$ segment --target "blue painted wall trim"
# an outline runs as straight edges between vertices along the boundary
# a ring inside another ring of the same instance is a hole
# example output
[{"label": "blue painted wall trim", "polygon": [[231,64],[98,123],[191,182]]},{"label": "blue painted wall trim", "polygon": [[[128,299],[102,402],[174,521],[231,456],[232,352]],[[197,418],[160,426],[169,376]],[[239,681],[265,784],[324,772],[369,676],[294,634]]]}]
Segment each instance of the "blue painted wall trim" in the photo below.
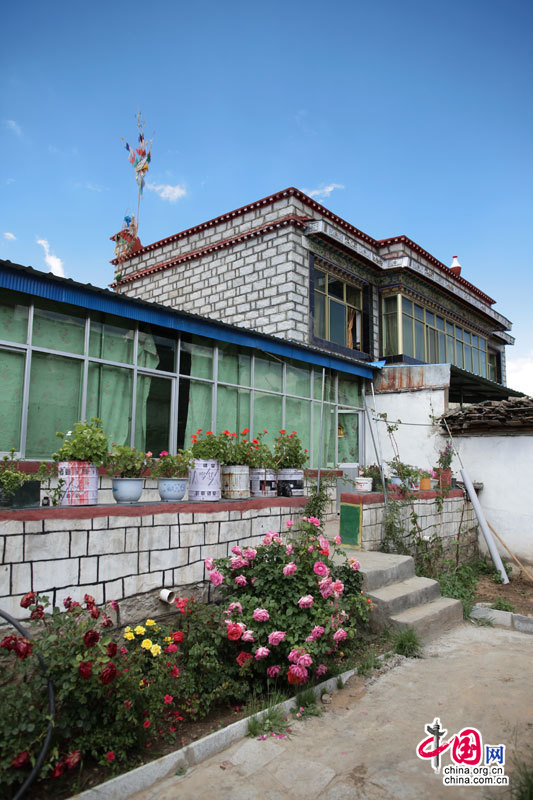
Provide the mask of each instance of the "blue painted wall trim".
[{"label": "blue painted wall trim", "polygon": [[373,378],[373,370],[370,366],[355,364],[287,342],[274,340],[251,331],[239,330],[210,320],[183,314],[176,310],[168,310],[146,302],[140,302],[128,297],[75,283],[67,283],[50,275],[40,275],[4,263],[0,265],[0,286],[23,293],[131,319],[238,345],[259,349],[266,352],[369,379]]}]

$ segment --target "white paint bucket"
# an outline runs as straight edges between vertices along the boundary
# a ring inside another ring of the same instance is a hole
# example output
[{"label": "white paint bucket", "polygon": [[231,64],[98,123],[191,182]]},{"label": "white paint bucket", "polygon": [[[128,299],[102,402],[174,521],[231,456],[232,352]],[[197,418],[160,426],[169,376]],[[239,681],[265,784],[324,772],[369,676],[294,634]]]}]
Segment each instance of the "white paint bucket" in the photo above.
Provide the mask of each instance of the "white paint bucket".
[{"label": "white paint bucket", "polygon": [[231,465],[233,466],[223,465],[221,470],[222,496],[227,499],[247,499],[250,495],[250,486],[249,467],[242,465]]},{"label": "white paint bucket", "polygon": [[304,473],[303,469],[282,469],[278,471],[278,496],[304,496]]},{"label": "white paint bucket", "polygon": [[88,462],[78,461],[58,462],[58,478],[63,481],[62,492],[60,500],[60,505],[96,505],[98,501],[98,468],[94,465]]},{"label": "white paint bucket", "polygon": [[275,470],[262,468],[252,468],[250,471],[250,491],[252,497],[275,497],[277,494],[277,474]]},{"label": "white paint bucket", "polygon": [[373,479],[365,477],[356,477],[355,480],[355,488],[356,492],[371,492],[372,490]]},{"label": "white paint bucket", "polygon": [[189,469],[189,489],[188,498],[190,502],[211,501],[219,501],[221,496],[220,485],[220,465],[218,461],[212,460],[194,459],[194,466]]}]

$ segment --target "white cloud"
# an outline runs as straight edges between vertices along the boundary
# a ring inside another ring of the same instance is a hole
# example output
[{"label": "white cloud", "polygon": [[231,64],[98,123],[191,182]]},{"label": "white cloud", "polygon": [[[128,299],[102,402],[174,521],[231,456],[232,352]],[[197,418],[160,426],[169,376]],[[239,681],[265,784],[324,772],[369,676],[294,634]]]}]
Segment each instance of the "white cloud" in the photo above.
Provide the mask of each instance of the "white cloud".
[{"label": "white cloud", "polygon": [[5,121],[5,126],[15,134],[16,136],[21,137],[22,135],[22,130],[19,124],[16,121],[9,119]]},{"label": "white cloud", "polygon": [[15,241],[16,240],[16,236],[13,233],[9,232],[5,232],[4,234],[4,238],[11,241]]},{"label": "white cloud", "polygon": [[179,199],[186,196],[187,192],[184,186],[176,185],[146,183],[146,188],[157,193],[161,198],[167,200],[172,203],[176,202]]},{"label": "white cloud", "polygon": [[50,247],[49,242],[45,239],[37,239],[38,244],[43,247],[45,254],[45,263],[50,267],[50,271],[55,275],[59,277],[64,277],[63,261],[60,258],[50,252]]},{"label": "white cloud", "polygon": [[507,378],[507,384],[510,388],[518,390],[523,392],[530,396],[533,396],[533,351],[531,351],[527,357],[507,358],[506,364]]},{"label": "white cloud", "polygon": [[338,189],[344,189],[345,187],[340,184],[333,183],[326,186],[319,188],[310,190],[306,189],[301,190],[310,197],[323,198],[327,198],[331,194],[333,190]]}]

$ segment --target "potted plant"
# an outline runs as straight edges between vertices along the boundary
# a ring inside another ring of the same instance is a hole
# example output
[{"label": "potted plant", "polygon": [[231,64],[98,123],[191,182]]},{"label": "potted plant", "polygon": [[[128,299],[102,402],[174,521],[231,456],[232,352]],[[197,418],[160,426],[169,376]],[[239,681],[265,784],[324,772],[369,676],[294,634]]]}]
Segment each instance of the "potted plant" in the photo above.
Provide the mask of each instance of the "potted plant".
[{"label": "potted plant", "polygon": [[387,463],[390,468],[391,474],[391,483],[394,485],[398,485],[407,489],[417,489],[419,484],[419,477],[420,473],[418,468],[400,461],[399,457],[395,456],[391,461]]},{"label": "potted plant", "polygon": [[420,470],[420,482],[419,487],[421,491],[431,490],[432,486],[432,482],[436,477],[436,472],[432,469],[427,470]]},{"label": "potted plant", "polygon": [[144,476],[150,463],[151,452],[145,453],[127,445],[114,445],[106,460],[107,474],[113,477],[112,486],[113,496],[117,503],[124,504],[137,502],[141,496],[144,485]]},{"label": "potted plant", "polygon": [[360,466],[359,473],[360,478],[364,478],[371,479],[374,491],[383,491],[382,473],[380,467],[376,464]]},{"label": "potted plant", "polygon": [[104,462],[108,449],[108,441],[102,427],[102,421],[98,418],[91,418],[90,422],[84,421],[77,422],[73,429],[65,434],[60,432],[56,434],[62,441],[62,445],[52,457],[57,466],[57,475],[63,483],[59,504],[70,505],[80,505],[97,504],[98,480],[98,467]]},{"label": "potted plant", "polygon": [[151,475],[158,478],[158,489],[162,501],[171,502],[177,502],[182,500],[186,492],[188,480],[188,471],[193,461],[192,451],[188,450],[178,450],[175,455],[168,454],[168,451],[161,451],[158,460],[153,460],[151,467]]},{"label": "potted plant", "polygon": [[40,480],[34,480],[30,474],[23,472],[20,468],[20,460],[15,459],[15,449],[11,448],[9,456],[6,454],[0,462],[0,506],[31,507],[40,505]]},{"label": "potted plant", "polygon": [[262,432],[257,434],[250,442],[250,448],[247,455],[247,462],[250,468],[250,492],[253,497],[273,497],[277,495],[277,474],[275,466],[274,457],[271,449],[267,444],[263,442],[263,437],[268,433],[267,429]]},{"label": "potted plant", "polygon": [[453,456],[453,449],[451,441],[447,440],[444,448],[440,451],[437,463],[438,465],[436,470],[440,488],[448,488],[451,486],[452,478],[451,464]]},{"label": "potted plant", "polygon": [[241,499],[248,498],[250,494],[250,486],[248,458],[248,454],[251,446],[249,440],[245,437],[249,434],[250,430],[246,428],[239,434],[225,430],[217,436],[220,444],[221,478],[222,496],[227,499]]},{"label": "potted plant", "polygon": [[196,433],[191,435],[192,443],[191,449],[193,458],[193,463],[189,470],[189,500],[196,501],[219,501],[221,496],[220,475],[220,461],[223,451],[221,440],[212,431],[208,431],[204,437],[202,429],[198,429]]},{"label": "potted plant", "polygon": [[274,462],[278,472],[278,496],[304,496],[304,474],[303,467],[308,458],[307,450],[303,448],[300,440],[295,430],[288,434],[283,428],[274,442]]}]

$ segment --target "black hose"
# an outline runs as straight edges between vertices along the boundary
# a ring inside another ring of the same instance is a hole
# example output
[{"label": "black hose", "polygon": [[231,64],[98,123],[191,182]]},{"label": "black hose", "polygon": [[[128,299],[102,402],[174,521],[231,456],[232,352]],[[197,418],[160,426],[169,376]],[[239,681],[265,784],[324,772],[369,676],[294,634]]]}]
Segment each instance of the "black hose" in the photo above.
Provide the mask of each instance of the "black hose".
[{"label": "black hose", "polygon": [[[49,723],[47,733],[38,757],[30,773],[22,785],[14,796],[12,800],[20,800],[24,795],[37,776],[41,768],[51,743],[54,728],[55,706],[55,696],[52,681],[48,677],[48,691],[50,722]],[[6,612],[0,609],[0,615],[23,636],[28,639],[32,639],[30,635],[26,630],[19,622]],[[37,656],[44,676],[47,676],[47,667],[41,655],[37,652]]]}]

